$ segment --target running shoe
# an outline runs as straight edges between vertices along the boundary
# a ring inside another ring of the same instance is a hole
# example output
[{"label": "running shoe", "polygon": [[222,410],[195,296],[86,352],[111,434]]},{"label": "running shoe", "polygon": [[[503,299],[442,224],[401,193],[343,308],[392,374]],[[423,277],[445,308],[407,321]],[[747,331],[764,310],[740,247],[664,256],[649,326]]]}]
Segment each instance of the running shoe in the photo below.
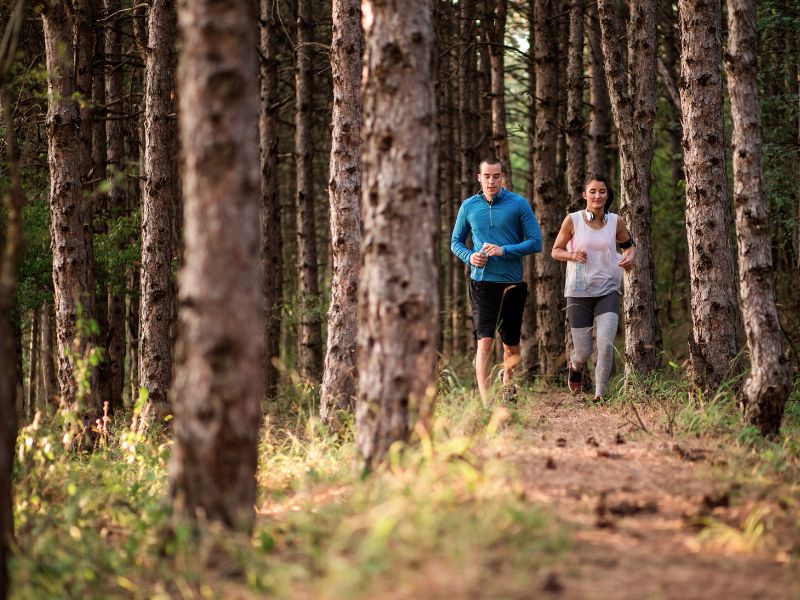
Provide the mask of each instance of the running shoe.
[{"label": "running shoe", "polygon": [[583,373],[582,369],[574,369],[570,360],[568,366],[568,387],[571,393],[576,394],[581,393],[583,386]]},{"label": "running shoe", "polygon": [[504,385],[503,390],[503,402],[509,404],[517,404],[517,387],[513,384],[508,385]]}]

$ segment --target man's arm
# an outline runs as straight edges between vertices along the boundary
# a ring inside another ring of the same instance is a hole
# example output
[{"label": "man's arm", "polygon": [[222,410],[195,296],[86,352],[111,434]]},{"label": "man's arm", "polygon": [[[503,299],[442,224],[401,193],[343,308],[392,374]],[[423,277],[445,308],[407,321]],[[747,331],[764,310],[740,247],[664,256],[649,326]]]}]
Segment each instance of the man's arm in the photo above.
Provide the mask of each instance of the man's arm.
[{"label": "man's arm", "polygon": [[523,256],[542,251],[542,241],[540,227],[538,222],[530,206],[527,201],[520,202],[519,217],[525,239],[521,243],[503,246],[504,255],[510,258]]},{"label": "man's arm", "polygon": [[474,252],[465,245],[466,239],[471,230],[470,224],[466,218],[465,204],[462,204],[459,210],[452,234],[451,239],[451,251],[462,261],[468,265],[470,262],[470,257]]}]

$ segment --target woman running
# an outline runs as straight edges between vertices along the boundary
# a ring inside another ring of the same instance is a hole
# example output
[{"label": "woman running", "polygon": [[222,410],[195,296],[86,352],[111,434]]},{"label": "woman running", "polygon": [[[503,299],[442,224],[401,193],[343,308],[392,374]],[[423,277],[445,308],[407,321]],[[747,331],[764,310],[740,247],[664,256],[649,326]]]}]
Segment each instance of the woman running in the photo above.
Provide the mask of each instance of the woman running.
[{"label": "woman running", "polygon": [[[585,209],[569,214],[564,220],[551,252],[553,259],[567,261],[565,293],[567,304],[567,315],[570,325],[574,348],[568,362],[568,385],[571,392],[576,393],[581,391],[584,368],[592,352],[592,329],[596,328],[597,350],[597,364],[595,370],[595,401],[602,400],[606,392],[614,356],[614,342],[618,325],[619,301],[622,284],[622,270],[631,269],[636,255],[636,248],[624,222],[617,214],[607,212],[615,196],[602,175],[591,175],[586,182],[582,196],[586,202]],[[622,250],[622,255],[617,254],[617,244]]]}]

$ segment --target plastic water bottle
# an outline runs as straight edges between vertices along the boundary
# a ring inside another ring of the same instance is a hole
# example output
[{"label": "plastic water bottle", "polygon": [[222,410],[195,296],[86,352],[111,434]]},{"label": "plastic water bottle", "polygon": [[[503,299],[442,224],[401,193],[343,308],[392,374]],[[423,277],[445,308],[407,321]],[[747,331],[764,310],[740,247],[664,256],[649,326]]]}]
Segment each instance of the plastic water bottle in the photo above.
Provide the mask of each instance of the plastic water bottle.
[{"label": "plastic water bottle", "polygon": [[584,291],[587,287],[586,266],[586,262],[576,262],[575,275],[575,289],[578,291]]},{"label": "plastic water bottle", "polygon": [[[476,281],[482,281],[484,277],[485,271],[485,266],[480,266],[482,267],[475,266],[474,274],[473,279]],[[488,256],[482,249],[479,254],[485,257]]]}]

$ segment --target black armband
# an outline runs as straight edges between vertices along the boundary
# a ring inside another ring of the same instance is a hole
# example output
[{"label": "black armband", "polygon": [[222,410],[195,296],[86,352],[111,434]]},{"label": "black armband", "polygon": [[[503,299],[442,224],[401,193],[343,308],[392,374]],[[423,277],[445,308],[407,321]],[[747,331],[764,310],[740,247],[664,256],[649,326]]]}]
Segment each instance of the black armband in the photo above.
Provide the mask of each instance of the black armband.
[{"label": "black armband", "polygon": [[619,243],[620,248],[625,249],[627,249],[631,247],[635,247],[636,245],[632,237],[630,237],[628,241]]}]

